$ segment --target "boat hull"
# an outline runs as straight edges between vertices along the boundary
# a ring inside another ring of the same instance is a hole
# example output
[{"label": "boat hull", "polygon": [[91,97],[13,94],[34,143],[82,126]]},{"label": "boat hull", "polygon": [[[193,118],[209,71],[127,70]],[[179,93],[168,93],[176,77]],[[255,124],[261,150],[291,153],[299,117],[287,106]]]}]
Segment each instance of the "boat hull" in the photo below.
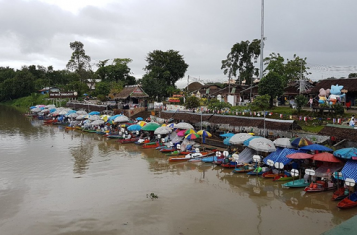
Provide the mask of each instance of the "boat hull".
[{"label": "boat hull", "polygon": [[282,185],[283,187],[294,188],[304,188],[310,184],[311,183],[306,182],[306,184],[304,179],[299,179],[297,180],[291,181],[286,183]]}]

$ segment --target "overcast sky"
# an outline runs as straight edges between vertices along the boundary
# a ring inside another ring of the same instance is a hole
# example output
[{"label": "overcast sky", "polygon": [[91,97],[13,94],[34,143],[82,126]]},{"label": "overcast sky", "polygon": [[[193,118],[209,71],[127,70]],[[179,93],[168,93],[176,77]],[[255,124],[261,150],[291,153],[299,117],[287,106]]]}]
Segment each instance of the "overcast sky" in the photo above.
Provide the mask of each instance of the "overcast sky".
[{"label": "overcast sky", "polygon": [[[145,59],[148,53],[154,50],[166,51],[172,49],[180,52],[189,66],[184,79],[176,83],[180,87],[187,85],[187,76],[205,81],[224,81],[228,80],[221,70],[221,61],[225,59],[231,48],[235,43],[247,40],[260,39],[261,31],[261,0],[98,0],[0,0],[0,66],[7,66],[18,69],[25,65],[33,65],[54,66],[55,71],[64,69],[71,55],[70,42],[81,41],[87,54],[91,57],[93,65],[101,60],[117,58],[130,58],[134,61],[129,64],[136,78],[142,77],[146,63]],[[357,32],[356,28],[357,18],[357,0],[265,0],[264,35],[267,39],[265,43],[264,56],[268,56],[271,52],[279,53],[285,58],[292,59],[293,54],[306,58],[312,73],[309,78],[316,80],[332,76],[341,77],[357,71]]]}]

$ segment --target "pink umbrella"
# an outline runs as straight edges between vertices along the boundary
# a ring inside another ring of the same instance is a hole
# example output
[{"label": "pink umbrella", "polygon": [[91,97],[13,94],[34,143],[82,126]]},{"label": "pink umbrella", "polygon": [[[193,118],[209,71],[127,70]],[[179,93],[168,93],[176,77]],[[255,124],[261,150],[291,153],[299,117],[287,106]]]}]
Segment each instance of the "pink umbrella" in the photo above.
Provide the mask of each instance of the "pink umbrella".
[{"label": "pink umbrella", "polygon": [[287,158],[294,159],[308,159],[313,157],[313,155],[305,153],[293,153],[295,154],[290,154],[286,156]]},{"label": "pink umbrella", "polygon": [[186,130],[181,130],[177,132],[177,136],[181,137],[185,136],[185,134]]},{"label": "pink umbrella", "polygon": [[334,156],[333,154],[326,152],[321,152],[323,153],[314,154],[312,159],[314,160],[326,162],[341,163],[342,161]]}]

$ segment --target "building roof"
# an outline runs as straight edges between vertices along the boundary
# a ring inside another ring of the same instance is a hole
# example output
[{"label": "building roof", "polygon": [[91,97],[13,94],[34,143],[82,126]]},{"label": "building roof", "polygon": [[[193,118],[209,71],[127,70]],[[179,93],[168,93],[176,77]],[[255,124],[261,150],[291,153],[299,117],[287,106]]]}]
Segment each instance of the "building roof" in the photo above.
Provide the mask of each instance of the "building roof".
[{"label": "building roof", "polygon": [[120,93],[115,95],[114,98],[115,99],[127,99],[128,97],[133,98],[145,98],[149,97],[141,87],[142,86],[136,85],[132,85],[130,86],[125,86],[123,90]]},{"label": "building roof", "polygon": [[314,94],[318,94],[320,89],[322,88],[326,89],[330,89],[331,87],[331,85],[342,85],[344,90],[345,89],[348,90],[350,92],[357,92],[357,78],[347,78],[343,79],[326,79],[318,82],[315,86],[315,87],[310,90],[310,93]]},{"label": "building roof", "polygon": [[338,138],[339,139],[346,139],[352,141],[357,142],[357,130],[347,126],[344,126],[347,128],[342,127],[332,126],[327,125],[317,134],[329,136],[334,136]]}]

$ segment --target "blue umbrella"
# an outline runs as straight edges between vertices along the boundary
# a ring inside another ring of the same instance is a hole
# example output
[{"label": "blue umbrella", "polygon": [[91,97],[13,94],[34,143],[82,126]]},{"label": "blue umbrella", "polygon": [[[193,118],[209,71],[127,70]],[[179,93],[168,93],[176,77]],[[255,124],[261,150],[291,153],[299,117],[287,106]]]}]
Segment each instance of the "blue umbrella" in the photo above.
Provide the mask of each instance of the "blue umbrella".
[{"label": "blue umbrella", "polygon": [[37,106],[31,106],[30,109],[38,108],[37,107]]},{"label": "blue umbrella", "polygon": [[233,133],[223,133],[225,134],[220,134],[221,137],[231,137],[235,134]]},{"label": "blue umbrella", "polygon": [[136,120],[141,121],[143,121],[143,118],[141,117],[137,117]]},{"label": "blue umbrella", "polygon": [[244,141],[243,144],[244,146],[248,146],[250,141],[256,138],[263,138],[260,136],[252,136],[252,137]]},{"label": "blue umbrella", "polygon": [[225,138],[223,141],[223,144],[227,145],[231,145],[229,142],[229,141],[231,138],[232,137],[227,137],[229,138]]},{"label": "blue umbrella", "polygon": [[330,152],[334,151],[330,148],[326,147],[322,145],[317,144],[314,144],[310,145],[304,146],[299,149],[303,150],[307,150],[322,151]]},{"label": "blue umbrella", "polygon": [[131,125],[126,129],[129,131],[140,131],[142,127],[143,126],[141,126],[137,124],[133,125]]},{"label": "blue umbrella", "polygon": [[50,109],[50,113],[52,113],[56,111],[58,109],[54,108],[52,109]]},{"label": "blue umbrella", "polygon": [[67,112],[67,115],[78,112],[75,110],[71,110]]},{"label": "blue umbrella", "polygon": [[100,112],[96,111],[91,111],[93,112],[88,113],[88,115],[100,115]]},{"label": "blue umbrella", "polygon": [[349,159],[356,158],[357,156],[357,148],[352,147],[350,148],[345,148],[334,151],[333,154],[336,158],[337,157],[345,159]]}]

